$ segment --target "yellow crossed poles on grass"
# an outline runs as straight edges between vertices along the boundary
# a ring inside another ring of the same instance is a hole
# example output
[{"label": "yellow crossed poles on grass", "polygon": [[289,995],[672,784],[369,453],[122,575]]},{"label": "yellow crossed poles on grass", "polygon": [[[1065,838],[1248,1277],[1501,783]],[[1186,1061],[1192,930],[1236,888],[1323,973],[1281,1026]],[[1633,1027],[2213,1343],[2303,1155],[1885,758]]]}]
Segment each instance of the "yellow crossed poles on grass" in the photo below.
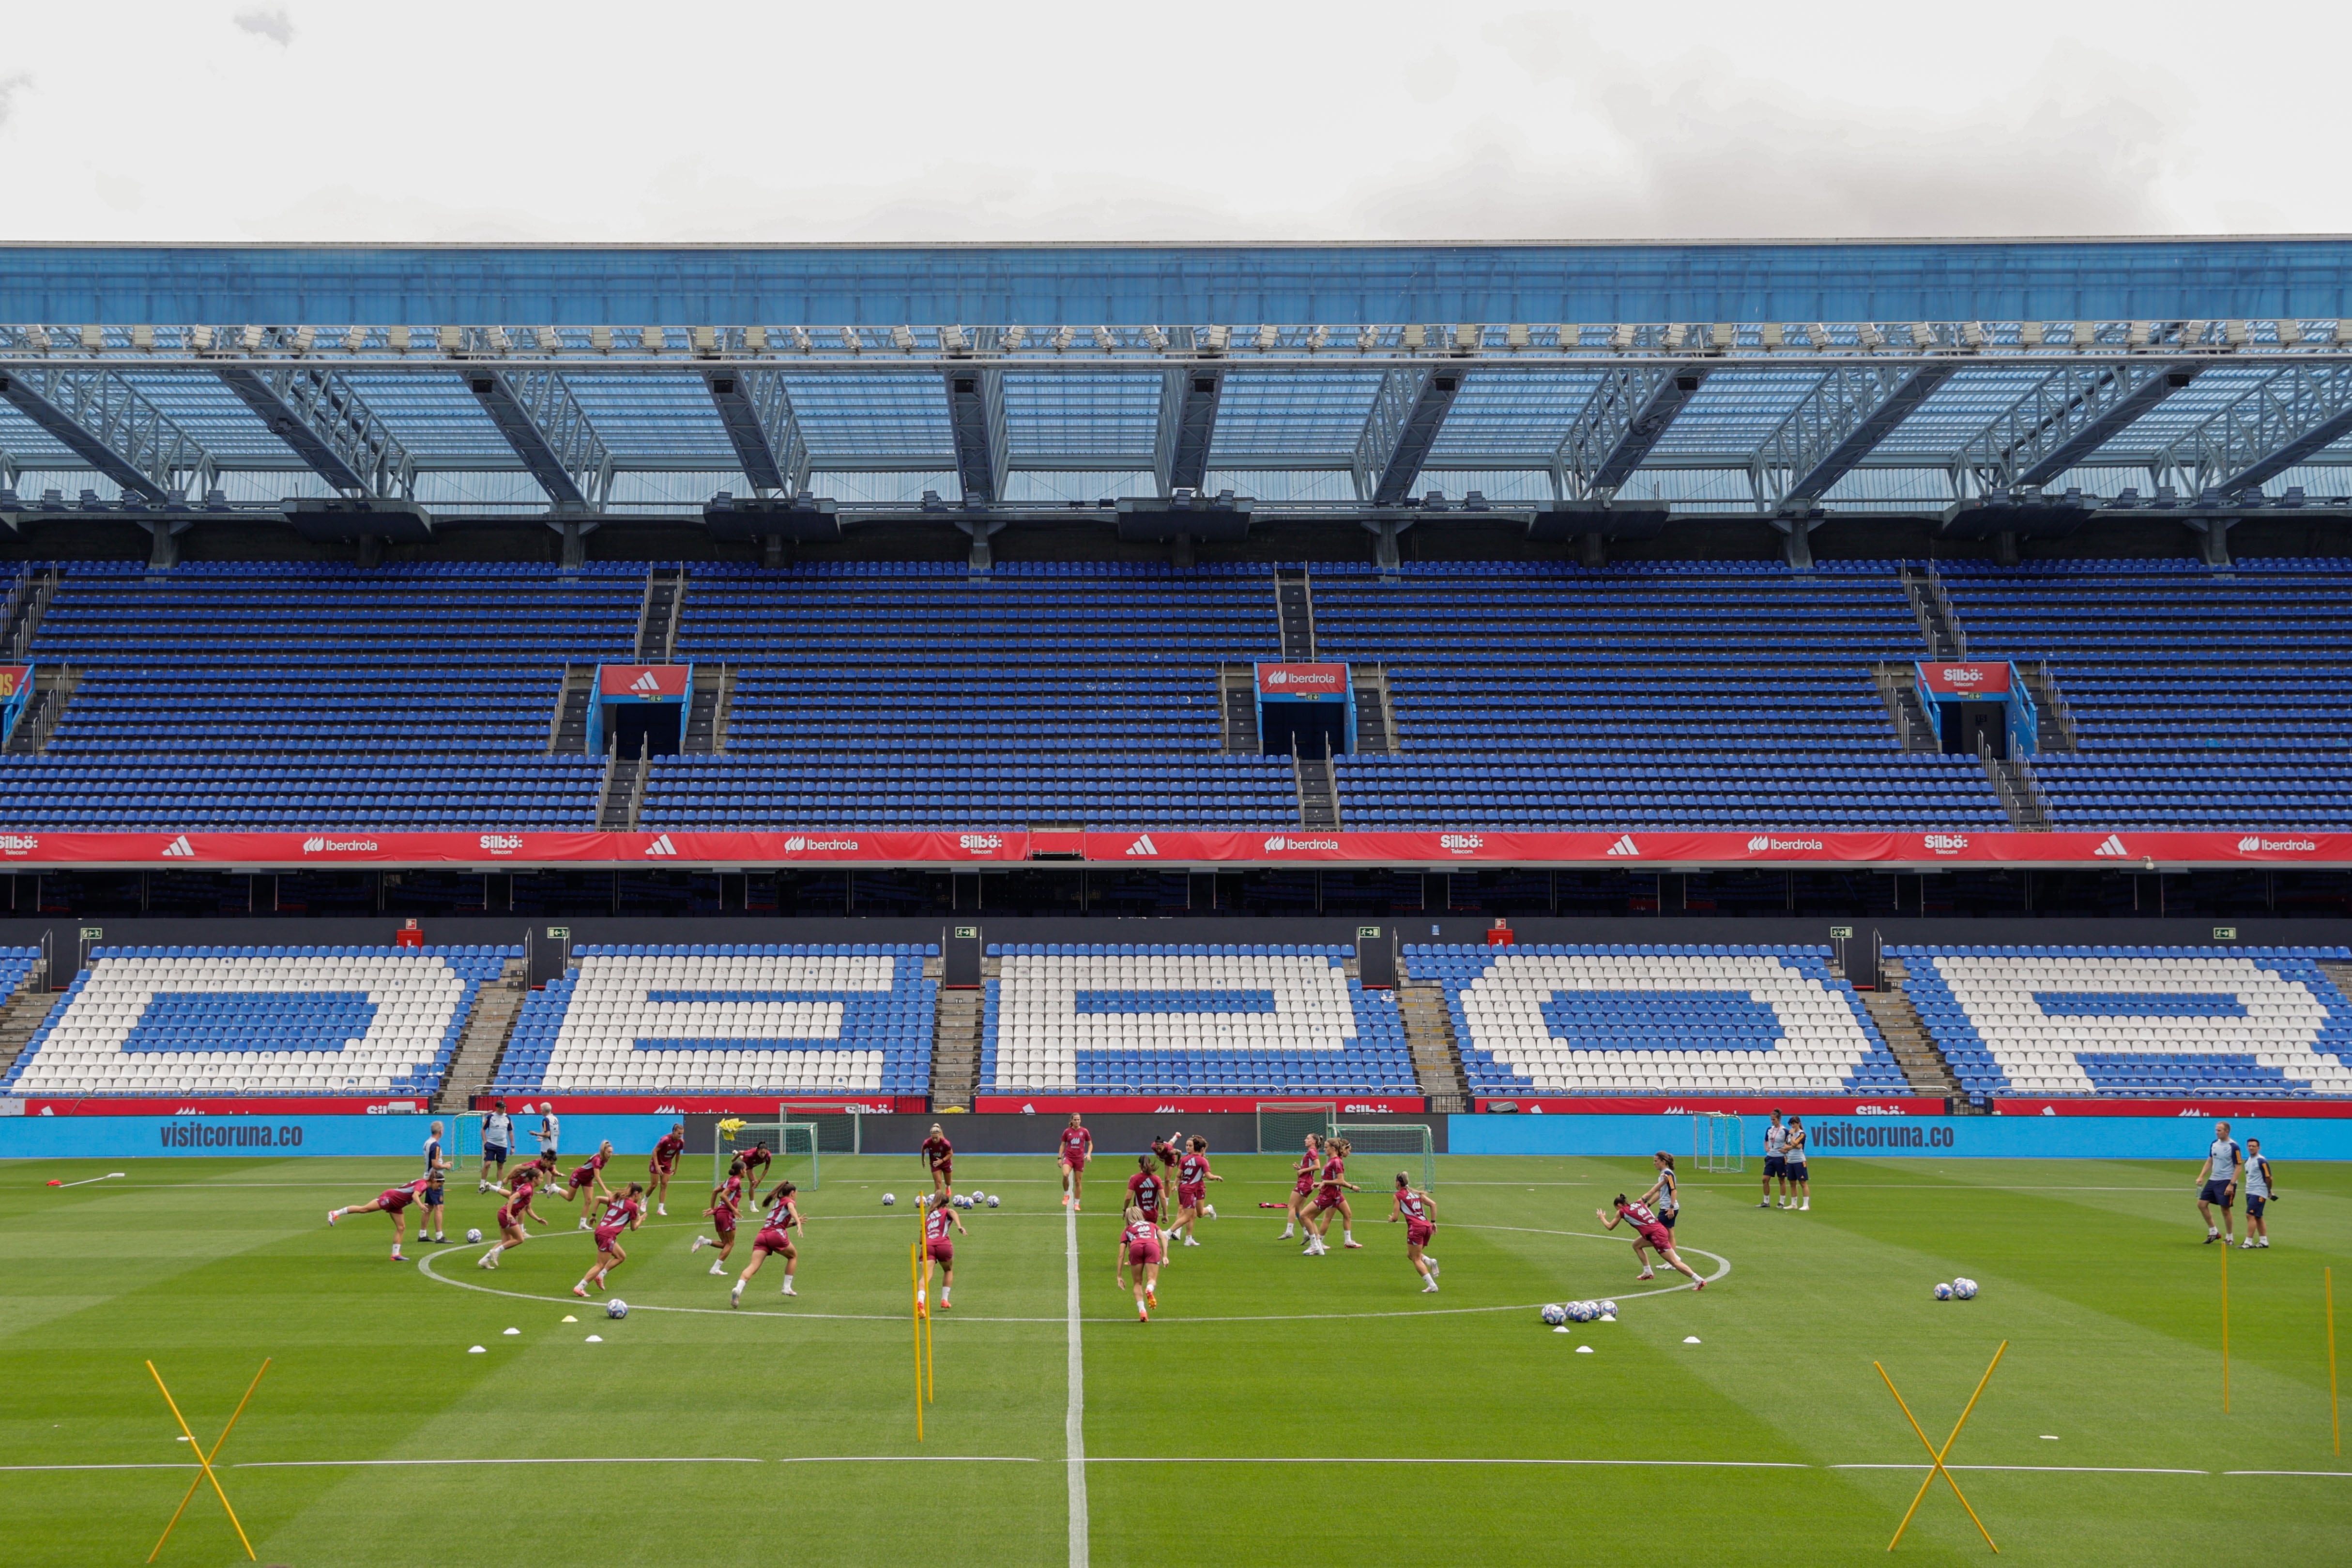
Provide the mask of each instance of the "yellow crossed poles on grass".
[{"label": "yellow crossed poles on grass", "polygon": [[1921,1427],[1881,1364],[1873,1363],[1932,1459],[1928,1471],[1887,1549],[1894,1551],[1933,1482],[1940,1474],[1996,1555],[2000,1550],[1946,1466],[1946,1459],[2003,1354],[2008,1342],[2002,1341],[1941,1450],[1937,1448]]},{"label": "yellow crossed poles on grass", "polygon": [[272,1361],[267,1357],[209,1453],[194,1435],[152,1360],[145,1364],[197,1458],[200,1473],[191,1483],[147,1561],[152,1563],[201,1485],[209,1480],[250,1559],[257,1556],[213,1469],[212,1461],[216,1458]]}]

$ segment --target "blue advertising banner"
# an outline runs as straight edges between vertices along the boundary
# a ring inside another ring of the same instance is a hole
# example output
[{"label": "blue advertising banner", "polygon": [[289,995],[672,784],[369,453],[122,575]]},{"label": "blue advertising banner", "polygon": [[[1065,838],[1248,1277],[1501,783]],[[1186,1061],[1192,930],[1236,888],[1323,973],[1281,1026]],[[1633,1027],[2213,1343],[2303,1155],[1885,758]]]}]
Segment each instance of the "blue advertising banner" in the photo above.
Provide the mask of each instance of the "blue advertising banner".
[{"label": "blue advertising banner", "polygon": [[[2211,1138],[2210,1117],[1822,1116],[1805,1119],[1812,1156],[2202,1160]],[[1569,1116],[1471,1114],[1449,1117],[1448,1150],[1454,1154],[1639,1156],[1661,1150],[1686,1158],[1693,1150],[1694,1118],[1684,1114]],[[2265,1154],[2277,1160],[2352,1160],[2352,1120],[2241,1116],[2231,1120],[2233,1138],[2261,1137]],[[1752,1169],[1760,1171],[1762,1135],[1769,1118],[1751,1114],[1742,1118],[1744,1151]]]},{"label": "blue advertising banner", "polygon": [[[331,1115],[276,1117],[238,1115],[16,1117],[0,1119],[0,1159],[220,1156],[319,1156],[415,1158],[420,1155],[433,1116]],[[654,1115],[585,1115],[563,1119],[561,1152],[587,1154],[610,1138],[618,1155],[647,1155],[676,1117]],[[518,1118],[519,1130],[527,1132],[534,1118]],[[525,1149],[537,1146],[525,1137]]]}]

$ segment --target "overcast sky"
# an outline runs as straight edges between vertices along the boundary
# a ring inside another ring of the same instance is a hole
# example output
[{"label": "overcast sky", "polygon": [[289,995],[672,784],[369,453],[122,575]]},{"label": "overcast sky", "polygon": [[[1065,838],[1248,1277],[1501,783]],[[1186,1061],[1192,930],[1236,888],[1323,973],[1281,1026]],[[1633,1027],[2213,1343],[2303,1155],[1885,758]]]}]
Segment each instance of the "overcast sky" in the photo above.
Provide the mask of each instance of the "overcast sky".
[{"label": "overcast sky", "polygon": [[6,0],[0,4],[0,239],[163,241],[875,241],[1570,238],[2352,232],[2340,83],[2352,31],[2343,5],[1992,0],[1922,6],[1829,0],[1529,5],[1524,0],[1177,0],[1176,4],[587,0]]}]

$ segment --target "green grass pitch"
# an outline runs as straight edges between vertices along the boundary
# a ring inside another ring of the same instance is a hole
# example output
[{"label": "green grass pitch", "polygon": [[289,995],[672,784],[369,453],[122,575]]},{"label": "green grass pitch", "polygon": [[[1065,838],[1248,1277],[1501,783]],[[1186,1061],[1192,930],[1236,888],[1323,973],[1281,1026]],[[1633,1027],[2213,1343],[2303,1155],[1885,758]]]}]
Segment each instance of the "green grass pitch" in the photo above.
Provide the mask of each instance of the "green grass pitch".
[{"label": "green grass pitch", "polygon": [[[1871,1366],[1881,1360],[1939,1442],[2001,1339],[2011,1347],[1952,1458],[2009,1563],[2303,1565],[2352,1562],[2352,1461],[2332,1452],[2321,1271],[2331,1265],[2352,1320],[2352,1167],[2287,1166],[2272,1249],[2231,1254],[2231,1410],[2221,1410],[2221,1249],[2202,1246],[2185,1164],[1818,1159],[1811,1213],[1758,1210],[1754,1178],[1689,1177],[1682,1237],[1730,1269],[1706,1291],[1639,1297],[1625,1242],[1596,1236],[1593,1207],[1647,1180],[1633,1161],[1454,1157],[1440,1161],[1442,1294],[1419,1295],[1380,1191],[1363,1194],[1359,1251],[1303,1260],[1255,1202],[1287,1193],[1285,1160],[1225,1156],[1217,1220],[1165,1270],[1157,1321],[1139,1327],[1113,1280],[1115,1157],[1096,1162],[1097,1200],[1078,1222],[1087,1553],[1092,1563],[1877,1563],[1921,1474],[1922,1450]],[[559,1228],[486,1274],[469,1247],[409,1247],[433,1271],[389,1263],[386,1218],[322,1219],[406,1174],[393,1161],[136,1161],[122,1179],[51,1189],[109,1168],[84,1161],[0,1166],[0,1559],[14,1568],[142,1563],[194,1472],[142,1361],[154,1359],[202,1439],[211,1441],[265,1354],[274,1365],[224,1454],[223,1479],[265,1563],[366,1567],[494,1560],[554,1564],[1060,1564],[1072,1561],[1066,1224],[1045,1158],[961,1158],[958,1178],[1005,1200],[965,1218],[954,1309],[936,1324],[937,1396],[917,1445],[906,1278],[918,1161],[831,1156],[809,1201],[798,1301],[783,1301],[772,1261],[732,1312],[705,1253],[688,1255],[703,1200],[685,1183],[613,1282],[635,1310],[622,1322],[570,1298],[589,1239]],[[1989,1558],[1958,1504],[1938,1488],[1895,1556],[1936,1563]],[[246,1561],[216,1501],[200,1494],[159,1562],[210,1565]],[[1538,1322],[1539,1302],[1610,1296],[1622,1320],[1555,1335]],[[451,1236],[491,1218],[470,1180],[451,1183]],[[1937,1303],[1931,1286],[1962,1273],[1982,1285],[1975,1302]]]}]

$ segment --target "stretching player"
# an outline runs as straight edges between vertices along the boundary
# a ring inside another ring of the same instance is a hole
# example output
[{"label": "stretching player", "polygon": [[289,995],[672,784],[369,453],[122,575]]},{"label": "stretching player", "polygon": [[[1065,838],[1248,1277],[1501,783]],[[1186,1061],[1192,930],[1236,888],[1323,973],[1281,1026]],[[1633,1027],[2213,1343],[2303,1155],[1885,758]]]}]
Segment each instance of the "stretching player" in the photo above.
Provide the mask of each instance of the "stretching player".
[{"label": "stretching player", "polygon": [[744,1173],[746,1201],[755,1207],[761,1201],[760,1184],[772,1161],[772,1155],[764,1140],[758,1140],[751,1149],[741,1152],[738,1156]]},{"label": "stretching player", "polygon": [[943,1198],[952,1197],[952,1145],[940,1124],[934,1123],[920,1149],[933,1179],[935,1195]]},{"label": "stretching player", "polygon": [[597,1152],[586,1162],[573,1169],[569,1177],[570,1186],[564,1197],[567,1202],[576,1196],[581,1201],[581,1216],[577,1229],[593,1229],[590,1216],[595,1200],[614,1196],[601,1180],[601,1172],[614,1152],[610,1140],[604,1140]]},{"label": "stretching player", "polygon": [[514,1178],[512,1194],[497,1213],[496,1225],[501,1239],[499,1244],[488,1250],[480,1260],[479,1267],[494,1270],[499,1267],[503,1252],[524,1243],[530,1238],[524,1221],[545,1225],[545,1218],[537,1215],[531,1205],[535,1190],[536,1163],[520,1169]]},{"label": "stretching player", "polygon": [[1703,1290],[1706,1281],[1678,1258],[1671,1232],[1657,1221],[1655,1215],[1643,1203],[1629,1200],[1622,1193],[1615,1197],[1615,1214],[1610,1214],[1596,1208],[1596,1216],[1604,1221],[1604,1228],[1614,1229],[1620,1218],[1624,1219],[1636,1235],[1632,1246],[1641,1269],[1636,1281],[1647,1281],[1655,1278],[1646,1252],[1653,1249],[1675,1269],[1693,1280],[1695,1290]]},{"label": "stretching player", "polygon": [[1118,1241],[1118,1265],[1114,1272],[1121,1289],[1129,1289],[1129,1267],[1134,1270],[1132,1287],[1139,1322],[1150,1322],[1150,1308],[1156,1305],[1156,1281],[1164,1255],[1159,1231],[1139,1208],[1131,1204],[1125,1211],[1126,1227]]},{"label": "stretching player", "polygon": [[[2198,1209],[2208,1225],[2207,1245],[2220,1239],[2226,1247],[2231,1240],[2232,1211],[2237,1187],[2237,1177],[2242,1154],[2239,1145],[2230,1137],[2230,1123],[2217,1123],[2214,1138],[2196,1179],[2199,1188]],[[2210,1205],[2218,1204],[2222,1211],[2220,1229],[2214,1227]]]},{"label": "stretching player", "polygon": [[667,1189],[685,1145],[682,1123],[675,1123],[669,1132],[657,1141],[649,1157],[649,1179],[656,1201],[656,1214],[667,1218],[666,1199]]},{"label": "stretching player", "polygon": [[1063,1205],[1082,1213],[1083,1170],[1091,1154],[1092,1134],[1083,1126],[1080,1113],[1073,1112],[1069,1115],[1068,1124],[1060,1135],[1059,1159],[1062,1169]]},{"label": "stretching player", "polygon": [[930,1207],[925,1217],[925,1246],[921,1279],[917,1299],[919,1310],[924,1309],[928,1301],[932,1268],[935,1262],[942,1269],[942,1284],[939,1303],[942,1310],[951,1309],[953,1244],[948,1233],[950,1224],[956,1232],[968,1234],[951,1207],[950,1193],[940,1192],[931,1195]]},{"label": "stretching player", "polygon": [[482,1157],[478,1181],[478,1193],[488,1193],[493,1189],[492,1168],[497,1167],[498,1186],[504,1186],[506,1161],[512,1148],[512,1122],[506,1111],[504,1099],[494,1099],[493,1107],[484,1119]]},{"label": "stretching player", "polygon": [[745,1199],[745,1181],[740,1156],[731,1161],[726,1180],[712,1191],[713,1204],[705,1213],[713,1222],[716,1238],[696,1236],[689,1253],[707,1246],[716,1246],[719,1249],[709,1272],[715,1276],[726,1273],[725,1263],[734,1244],[738,1218]]},{"label": "stretching player", "polygon": [[1215,1218],[1214,1207],[1205,1204],[1205,1183],[1223,1179],[1211,1170],[1205,1136],[1194,1135],[1179,1161],[1176,1213],[1171,1234],[1182,1231],[1184,1247],[1199,1246],[1193,1232],[1194,1222],[1203,1215]]},{"label": "stretching player", "polygon": [[1352,1238],[1352,1211],[1343,1193],[1361,1191],[1360,1187],[1345,1180],[1346,1161],[1352,1145],[1347,1139],[1335,1137],[1328,1141],[1316,1199],[1303,1216],[1307,1239],[1302,1255],[1318,1256],[1328,1254],[1328,1216],[1335,1210],[1341,1218],[1344,1248],[1354,1249],[1362,1246]]},{"label": "stretching player", "polygon": [[[1278,1239],[1290,1239],[1297,1227],[1303,1225],[1305,1213],[1315,1189],[1316,1176],[1322,1161],[1321,1138],[1311,1131],[1305,1137],[1304,1150],[1295,1167],[1294,1191],[1289,1203],[1286,1228]],[[1281,1207],[1275,1205],[1263,1205],[1260,1207]]]},{"label": "stretching player", "polygon": [[2245,1235],[2241,1246],[2242,1249],[2270,1247],[2265,1213],[2268,1203],[2276,1197],[2277,1192],[2271,1162],[2261,1153],[2261,1139],[2251,1137],[2246,1141],[2243,1165],[2245,1215]]},{"label": "stretching player", "polygon": [[431,1125],[424,1148],[425,1186],[420,1197],[419,1240],[446,1243],[443,1215],[446,1172],[452,1168],[452,1164],[442,1153],[443,1123],[436,1119]]},{"label": "stretching player", "polygon": [[428,1178],[419,1178],[404,1186],[387,1190],[363,1205],[344,1207],[328,1211],[327,1222],[331,1226],[346,1216],[383,1211],[390,1216],[395,1228],[390,1260],[406,1261],[401,1249],[404,1228],[404,1209],[418,1199],[426,1187]]},{"label": "stretching player", "polygon": [[1163,1180],[1172,1182],[1176,1178],[1178,1164],[1184,1147],[1181,1132],[1172,1129],[1167,1136],[1154,1139],[1151,1145],[1152,1155],[1159,1164]]},{"label": "stretching player", "polygon": [[791,1231],[804,1228],[795,1200],[796,1186],[790,1179],[781,1180],[770,1199],[770,1211],[755,1239],[751,1260],[730,1291],[730,1306],[738,1306],[746,1283],[759,1271],[767,1256],[777,1253],[784,1259],[785,1274],[780,1294],[795,1297],[794,1281],[797,1255]]},{"label": "stretching player", "polygon": [[1438,1261],[1425,1250],[1434,1233],[1433,1197],[1411,1186],[1408,1173],[1399,1172],[1395,1179],[1396,1190],[1389,1222],[1405,1219],[1409,1263],[1424,1280],[1423,1293],[1437,1292]]},{"label": "stretching player", "polygon": [[[1128,1179],[1128,1205],[1139,1209],[1157,1228],[1161,1220],[1166,1191],[1164,1179],[1156,1169],[1153,1155],[1138,1155],[1139,1171]],[[1163,1243],[1171,1238],[1164,1230],[1160,1233]]]},{"label": "stretching player", "polygon": [[1670,1232],[1675,1228],[1679,1209],[1678,1185],[1673,1155],[1661,1151],[1654,1154],[1654,1164],[1658,1173],[1651,1186],[1643,1193],[1639,1201],[1650,1206],[1661,1224]]},{"label": "stretching player", "polygon": [[592,1284],[596,1291],[604,1290],[610,1269],[626,1260],[626,1254],[619,1240],[622,1230],[637,1228],[645,1214],[644,1183],[631,1181],[625,1190],[613,1197],[593,1232],[598,1260],[583,1280],[574,1286],[573,1295],[585,1298]]}]

